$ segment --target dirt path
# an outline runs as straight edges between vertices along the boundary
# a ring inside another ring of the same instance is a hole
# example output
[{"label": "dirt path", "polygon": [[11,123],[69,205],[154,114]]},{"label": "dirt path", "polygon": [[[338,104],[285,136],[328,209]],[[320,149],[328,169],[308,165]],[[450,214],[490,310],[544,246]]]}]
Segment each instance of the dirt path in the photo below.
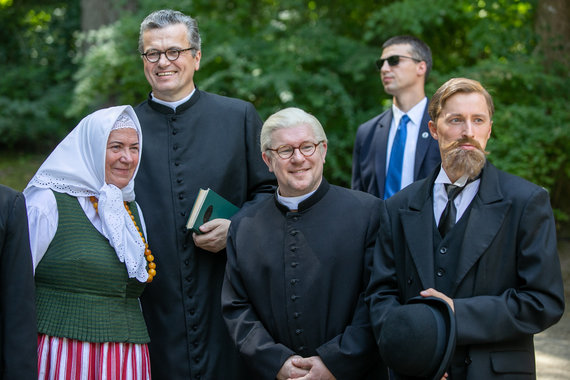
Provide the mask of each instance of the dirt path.
[{"label": "dirt path", "polygon": [[566,306],[566,310],[561,320],[555,325],[543,332],[535,336],[535,341],[537,372],[537,380],[553,380],[570,379],[570,292],[570,239],[564,239],[559,242],[559,252],[565,287]]}]

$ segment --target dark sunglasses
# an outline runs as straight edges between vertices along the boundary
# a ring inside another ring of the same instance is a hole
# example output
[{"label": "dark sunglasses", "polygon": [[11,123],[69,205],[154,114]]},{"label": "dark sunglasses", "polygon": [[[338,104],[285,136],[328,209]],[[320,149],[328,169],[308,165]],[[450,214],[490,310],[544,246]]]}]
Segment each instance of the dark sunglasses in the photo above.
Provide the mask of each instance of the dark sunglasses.
[{"label": "dark sunglasses", "polygon": [[412,57],[399,55],[394,55],[386,58],[381,58],[376,61],[376,66],[378,70],[382,70],[381,69],[385,61],[387,61],[390,67],[391,66],[395,66],[399,64],[401,58],[405,58],[413,60],[417,62],[423,61]]}]

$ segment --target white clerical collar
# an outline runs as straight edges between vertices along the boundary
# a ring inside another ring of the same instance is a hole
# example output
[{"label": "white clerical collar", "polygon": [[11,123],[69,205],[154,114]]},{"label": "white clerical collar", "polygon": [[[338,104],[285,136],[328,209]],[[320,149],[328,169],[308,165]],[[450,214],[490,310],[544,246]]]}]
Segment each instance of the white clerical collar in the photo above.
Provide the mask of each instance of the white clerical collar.
[{"label": "white clerical collar", "polygon": [[291,210],[298,210],[298,205],[303,201],[310,197],[316,190],[315,190],[311,192],[300,196],[294,197],[286,197],[279,194],[279,189],[277,189],[277,201]]},{"label": "white clerical collar", "polygon": [[165,101],[160,99],[156,98],[152,92],[151,93],[152,100],[156,102],[157,103],[164,105],[173,109],[174,111],[180,105],[186,102],[191,98],[195,91],[195,87],[194,90],[187,96],[180,100],[172,102]]}]

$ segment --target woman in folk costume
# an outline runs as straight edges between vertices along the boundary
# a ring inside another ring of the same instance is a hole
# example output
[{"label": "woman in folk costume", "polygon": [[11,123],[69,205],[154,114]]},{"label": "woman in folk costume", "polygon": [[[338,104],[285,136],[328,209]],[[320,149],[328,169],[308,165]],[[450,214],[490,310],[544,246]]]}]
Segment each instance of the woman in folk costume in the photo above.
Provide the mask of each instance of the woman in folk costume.
[{"label": "woman in folk costume", "polygon": [[142,135],[138,119],[131,106],[119,106],[100,110],[86,116],[55,149],[41,166],[24,191],[27,205],[32,253],[34,263],[38,322],[38,370],[40,379],[150,379],[150,363],[147,345],[149,338],[138,298],[146,285],[156,274],[153,257],[145,241],[143,214],[135,202],[134,178],[138,169],[142,144]]}]

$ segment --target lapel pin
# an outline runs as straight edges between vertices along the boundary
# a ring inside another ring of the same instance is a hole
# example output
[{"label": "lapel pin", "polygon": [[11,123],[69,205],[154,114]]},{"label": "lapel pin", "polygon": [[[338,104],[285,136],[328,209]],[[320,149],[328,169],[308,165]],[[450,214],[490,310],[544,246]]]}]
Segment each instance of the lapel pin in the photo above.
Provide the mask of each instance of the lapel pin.
[{"label": "lapel pin", "polygon": [[428,132],[423,132],[422,134],[422,138],[426,139],[426,137],[427,139],[429,135]]}]

